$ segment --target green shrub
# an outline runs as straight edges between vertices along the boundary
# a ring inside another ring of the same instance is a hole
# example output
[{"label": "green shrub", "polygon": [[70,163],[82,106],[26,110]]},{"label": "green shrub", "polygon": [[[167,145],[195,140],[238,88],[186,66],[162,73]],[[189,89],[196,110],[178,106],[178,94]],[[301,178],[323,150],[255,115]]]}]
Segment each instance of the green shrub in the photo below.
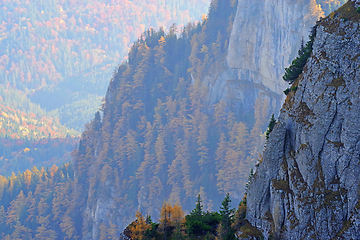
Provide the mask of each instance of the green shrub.
[{"label": "green shrub", "polygon": [[358,7],[356,11],[359,13],[360,13],[360,7]]},{"label": "green shrub", "polygon": [[285,95],[289,95],[287,94],[291,91],[290,88],[287,88],[287,89],[283,91]]},{"label": "green shrub", "polygon": [[296,91],[298,87],[296,86],[292,86],[291,88],[287,88],[287,89],[283,91],[285,95],[288,95],[291,91],[295,92]]},{"label": "green shrub", "polygon": [[311,33],[309,37],[310,41],[309,39],[305,46],[303,40],[301,46],[298,52],[299,56],[294,59],[289,67],[285,69],[285,73],[283,77],[284,80],[291,84],[295,81],[302,72],[307,60],[310,56],[311,53],[313,49],[313,43],[316,35],[316,31],[317,25],[315,25],[312,29]]},{"label": "green shrub", "polygon": [[276,119],[274,118],[274,114],[272,114],[268,127],[267,131],[266,132],[266,138],[268,141],[271,132],[272,132],[276,123]]},{"label": "green shrub", "polygon": [[296,91],[298,87],[296,86],[292,86],[291,89],[291,91],[295,92]]}]

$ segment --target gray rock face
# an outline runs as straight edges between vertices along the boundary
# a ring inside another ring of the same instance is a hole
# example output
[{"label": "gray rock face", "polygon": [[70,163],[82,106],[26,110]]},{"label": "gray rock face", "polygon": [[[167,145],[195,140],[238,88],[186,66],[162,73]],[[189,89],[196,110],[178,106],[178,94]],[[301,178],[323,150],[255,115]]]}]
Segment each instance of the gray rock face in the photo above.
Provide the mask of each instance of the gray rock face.
[{"label": "gray rock face", "polygon": [[279,119],[274,130],[271,134],[262,161],[257,170],[248,192],[248,201],[247,220],[262,231],[267,239],[271,236],[280,239],[360,239],[360,190],[359,186],[360,174],[360,35],[359,26],[360,14],[356,12],[355,2],[348,2],[334,14],[321,21],[318,27],[313,51],[298,82],[293,83],[298,86],[296,91],[289,94],[281,110]]},{"label": "gray rock face", "polygon": [[310,28],[314,25],[316,20],[323,15],[321,9],[309,9],[314,7],[311,0],[303,0],[299,1],[289,0],[255,0],[249,1],[239,0],[237,12],[234,22],[227,55],[224,68],[216,74],[204,78],[208,84],[210,91],[210,96],[211,102],[216,102],[220,100],[224,100],[242,111],[253,111],[255,100],[261,93],[269,98],[270,106],[270,111],[278,111],[283,99],[283,91],[287,88],[287,84],[281,79],[284,72],[284,68],[288,67],[297,54],[302,38],[306,41],[308,37]]},{"label": "gray rock face", "polygon": [[286,87],[286,83],[282,79],[285,67],[288,67],[296,55],[301,42],[301,38],[307,39],[309,34],[309,29],[320,16],[315,13],[313,16],[309,11],[310,1],[303,1],[285,0],[279,1],[265,0],[256,0],[252,1],[239,1],[238,11],[233,28],[229,45],[229,53],[227,57],[227,61],[230,68],[236,69],[240,78],[246,80],[261,84],[270,90],[276,93],[281,94]]}]

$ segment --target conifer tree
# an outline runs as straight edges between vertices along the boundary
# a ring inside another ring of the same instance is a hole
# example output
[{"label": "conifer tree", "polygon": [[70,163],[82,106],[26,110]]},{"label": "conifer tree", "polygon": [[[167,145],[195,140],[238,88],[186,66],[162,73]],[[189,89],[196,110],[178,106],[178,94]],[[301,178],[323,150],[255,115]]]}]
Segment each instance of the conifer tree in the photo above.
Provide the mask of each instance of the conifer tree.
[{"label": "conifer tree", "polygon": [[274,128],[276,123],[276,118],[275,120],[274,114],[272,114],[268,127],[267,131],[266,132],[266,138],[268,141],[271,132],[272,132]]},{"label": "conifer tree", "polygon": [[136,240],[141,240],[146,239],[145,232],[150,229],[150,224],[146,222],[145,218],[143,216],[140,212],[137,212],[136,215],[136,220],[133,225],[130,229],[131,233],[131,239]]},{"label": "conifer tree", "polygon": [[221,205],[220,210],[221,219],[218,231],[218,235],[219,239],[224,240],[235,240],[235,234],[233,228],[232,230],[232,225],[234,213],[234,209],[231,208],[231,202],[230,198],[229,193],[228,193],[222,203],[222,207]]}]

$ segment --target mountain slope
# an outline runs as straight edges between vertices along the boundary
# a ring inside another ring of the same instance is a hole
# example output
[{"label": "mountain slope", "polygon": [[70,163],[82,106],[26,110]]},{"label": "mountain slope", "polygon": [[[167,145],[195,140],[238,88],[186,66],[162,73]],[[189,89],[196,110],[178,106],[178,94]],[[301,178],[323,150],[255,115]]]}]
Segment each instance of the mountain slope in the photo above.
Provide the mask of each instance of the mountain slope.
[{"label": "mountain slope", "polygon": [[[97,114],[84,133],[78,150],[75,154],[74,166],[78,187],[86,200],[83,204],[84,238],[97,238],[103,231],[116,231],[116,225],[121,228],[125,227],[137,210],[150,215],[156,219],[163,201],[167,200],[173,203],[179,203],[186,209],[190,210],[198,192],[204,197],[204,206],[208,209],[219,204],[225,193],[229,192],[234,200],[240,201],[244,192],[248,173],[258,157],[257,151],[263,146],[264,134],[271,110],[278,108],[280,96],[273,96],[277,93],[266,90],[263,85],[238,84],[237,79],[225,79],[236,84],[230,85],[234,91],[243,91],[243,96],[251,97],[247,108],[240,108],[228,98],[212,99],[208,76],[216,75],[226,68],[226,57],[232,49],[228,46],[232,36],[235,14],[241,14],[239,2],[214,0],[211,4],[208,17],[201,24],[189,25],[177,37],[172,30],[169,34],[148,30],[130,50],[128,61],[118,68],[109,86],[102,111]],[[294,7],[293,3],[285,0],[284,4]],[[257,92],[251,96],[251,91]]]},{"label": "mountain slope", "polygon": [[[276,103],[269,106],[272,95],[254,94],[247,108],[240,109],[230,101],[210,100],[209,85],[203,78],[222,71],[227,54],[234,48],[228,48],[236,12],[240,14],[238,1],[229,0],[223,1],[214,0],[211,5],[208,17],[204,17],[201,23],[187,25],[177,36],[173,28],[167,35],[164,31],[149,30],[135,43],[129,54],[128,60],[115,71],[101,110],[85,128],[77,150],[73,153],[74,180],[57,183],[43,173],[36,191],[36,202],[28,191],[21,193],[20,188],[27,186],[22,182],[2,179],[6,186],[15,184],[17,192],[7,199],[6,218],[9,222],[4,226],[9,238],[19,238],[23,236],[39,238],[71,238],[98,239],[103,236],[116,238],[126,225],[132,221],[136,210],[151,215],[155,220],[159,214],[159,210],[164,200],[181,203],[185,210],[193,209],[196,195],[201,192],[205,212],[218,205],[228,191],[234,201],[239,201],[243,194],[248,173],[258,156],[256,149],[262,149],[269,112],[276,108]],[[248,94],[250,90],[261,86],[234,84],[232,88]],[[28,201],[23,205],[24,193]],[[91,73],[94,69],[88,69],[87,73]],[[284,1],[287,5],[293,2]]]},{"label": "mountain slope", "polygon": [[[141,33],[151,27],[158,29],[162,27],[169,28],[174,22],[176,26],[181,27],[183,23],[199,19],[207,11],[209,0],[196,1],[192,0],[185,0],[131,1],[127,0],[117,1],[112,0],[102,1],[66,1],[62,0],[40,1],[33,1],[19,0],[17,1],[3,1],[0,5],[1,9],[0,16],[0,84],[6,88],[21,90],[27,100],[38,104],[45,110],[50,111],[54,110],[59,112],[60,122],[68,127],[81,130],[85,124],[98,109],[101,104],[101,98],[105,92],[115,66],[125,59],[128,50]],[[18,109],[26,113],[29,109],[25,105]],[[8,105],[13,108],[16,106]]]},{"label": "mountain slope", "polygon": [[[102,113],[96,115],[93,122],[84,133],[74,160],[75,175],[79,182],[79,188],[84,189],[83,196],[87,196],[84,211],[84,238],[97,238],[101,230],[100,226],[105,225],[108,231],[113,231],[111,225],[115,224],[119,227],[126,227],[138,209],[156,219],[159,215],[158,210],[166,198],[172,203],[180,203],[184,208],[190,210],[197,194],[202,191],[205,207],[210,209],[213,205],[219,206],[224,194],[230,191],[234,196],[241,197],[243,190],[236,191],[236,186],[244,183],[252,160],[250,150],[253,144],[258,144],[263,126],[267,118],[267,113],[259,103],[257,128],[250,134],[247,129],[252,128],[253,124],[247,125],[228,112],[225,103],[221,102],[212,107],[214,112],[209,111],[206,86],[197,78],[210,69],[217,59],[216,55],[223,56],[227,48],[226,42],[230,34],[231,18],[235,13],[237,2],[227,1],[214,1],[209,11],[209,17],[201,23],[194,25],[189,24],[178,38],[173,32],[166,34],[162,32],[148,31],[131,49],[128,62],[119,67],[110,84]],[[225,175],[227,171],[232,171],[232,175]],[[100,174],[93,173],[100,168]],[[231,167],[238,163],[238,168]],[[248,141],[250,135],[254,140]]]},{"label": "mountain slope", "polygon": [[356,239],[360,237],[357,222],[359,218],[359,163],[360,159],[359,152],[359,83],[359,31],[360,13],[356,11],[360,4],[350,1],[342,7],[318,23],[316,36],[311,57],[309,58],[302,74],[294,84],[297,88],[296,92],[292,92],[288,95],[275,128],[271,134],[261,163],[249,188],[247,201],[248,205],[247,218],[251,223],[263,232],[267,240],[271,236],[282,239]]},{"label": "mountain slope", "polygon": [[0,175],[7,177],[12,175],[12,173],[18,174],[34,167],[43,168],[49,168],[55,164],[59,166],[65,163],[69,163],[71,160],[71,154],[78,142],[79,138],[68,137],[64,138],[59,138],[35,140],[11,139],[2,139],[0,142]]},{"label": "mountain slope", "polygon": [[58,122],[57,122],[52,118],[48,118],[44,116],[39,119],[34,113],[27,114],[18,110],[11,109],[11,108],[0,104],[0,137],[2,138],[9,137],[13,139],[35,139],[60,137],[73,136],[78,133],[76,131],[67,129]]}]

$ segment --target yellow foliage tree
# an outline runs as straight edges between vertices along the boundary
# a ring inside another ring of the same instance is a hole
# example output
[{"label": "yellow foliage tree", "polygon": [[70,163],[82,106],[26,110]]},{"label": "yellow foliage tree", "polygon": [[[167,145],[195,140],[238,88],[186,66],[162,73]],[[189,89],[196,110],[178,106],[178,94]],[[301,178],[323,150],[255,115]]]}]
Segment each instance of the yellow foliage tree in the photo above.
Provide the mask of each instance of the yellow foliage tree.
[{"label": "yellow foliage tree", "polygon": [[184,212],[179,204],[174,204],[174,206],[169,205],[171,204],[165,203],[164,203],[162,208],[161,210],[160,219],[160,223],[161,225],[165,225],[166,224],[171,226],[175,226],[176,223],[183,223],[184,219]]},{"label": "yellow foliage tree", "polygon": [[147,223],[142,214],[138,211],[136,213],[136,221],[132,225],[130,228],[131,233],[130,234],[132,240],[141,240],[147,238],[145,237],[145,233],[149,228],[150,230],[151,225],[148,223]]}]

